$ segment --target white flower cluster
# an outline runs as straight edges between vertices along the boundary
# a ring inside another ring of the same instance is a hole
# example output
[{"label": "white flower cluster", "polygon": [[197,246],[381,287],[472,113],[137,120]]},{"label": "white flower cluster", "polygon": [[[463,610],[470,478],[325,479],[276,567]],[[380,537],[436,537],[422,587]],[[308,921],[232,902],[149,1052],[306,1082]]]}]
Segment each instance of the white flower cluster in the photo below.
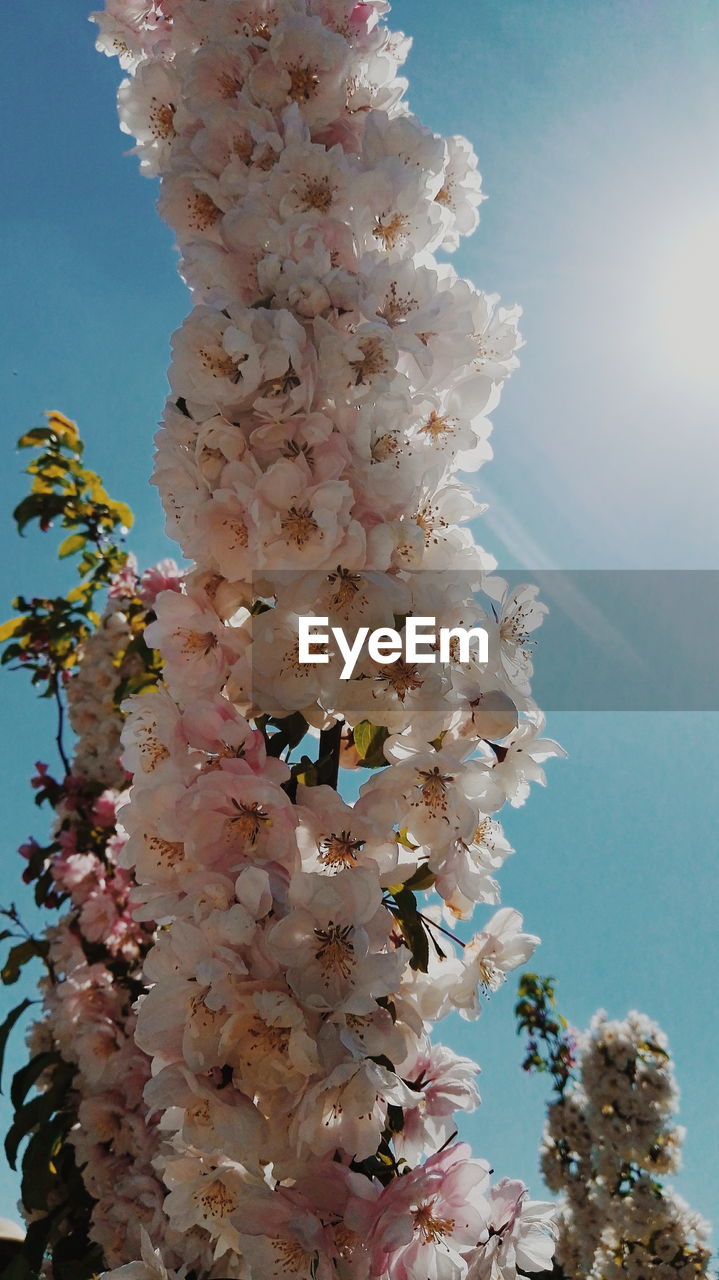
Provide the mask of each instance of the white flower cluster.
[{"label": "white flower cluster", "polygon": [[116,695],[120,683],[139,674],[143,668],[140,655],[127,651],[135,633],[127,611],[129,597],[138,595],[146,610],[153,608],[156,596],[161,590],[173,590],[178,585],[179,571],[173,559],[163,560],[140,574],[135,557],[129,554],[125,567],[112,584],[99,623],[84,642],[76,667],[65,673],[63,692],[67,701],[69,721],[75,737],[72,767],[73,776],[90,780],[110,788],[123,789],[127,782],[127,775],[121,761],[121,737],[122,717],[118,712]]},{"label": "white flower cluster", "polygon": [[129,625],[122,607],[123,601],[119,598],[110,598],[98,626],[85,641],[83,657],[76,670],[65,684],[70,724],[77,738],[73,762],[73,773],[79,777],[90,778],[108,787],[123,788],[126,777],[121,761],[121,719],[114,706],[114,695],[118,682],[117,659],[124,651],[131,637]]},{"label": "white flower cluster", "polygon": [[678,1195],[658,1182],[658,1176],[678,1171],[683,1130],[672,1122],[679,1099],[666,1039],[660,1028],[643,1014],[630,1012],[624,1021],[609,1021],[602,1011],[593,1018],[588,1033],[579,1039],[580,1081],[550,1105],[541,1156],[542,1171],[549,1188],[562,1193],[557,1259],[566,1276],[579,1280],[640,1280],[651,1274],[654,1280],[704,1280],[709,1274],[708,1226]]},{"label": "white flower cluster", "polygon": [[126,837],[117,817],[127,799],[127,777],[119,760],[122,719],[115,697],[120,682],[138,671],[139,657],[125,654],[132,634],[124,609],[128,596],[141,592],[145,606],[151,606],[153,581],[167,589],[178,576],[177,567],[166,561],[137,582],[132,565],[113,586],[100,622],[83,646],[76,672],[67,683],[72,725],[77,735],[70,774],[65,778],[56,810],[53,833],[57,848],[48,861],[55,892],[70,908],[46,933],[52,978],[42,979],[43,1015],[30,1029],[30,1048],[35,1052],[53,1050],[76,1069],[72,1082],[72,1102],[78,1118],[69,1135],[86,1189],[94,1202],[88,1236],[100,1247],[108,1264],[117,1266],[139,1253],[141,1226],[163,1241],[168,1257],[174,1257],[162,1208],[164,1189],[152,1166],[161,1140],[155,1119],[148,1119],[142,1094],[150,1074],[150,1061],[134,1041],[135,1016],[131,1006],[141,978],[143,956],[152,938],[151,926],[135,923],[130,910],[131,874],[120,865]]},{"label": "white flower cluster", "polygon": [[[154,1063],[145,1098],[172,1143],[157,1162],[168,1190],[164,1209],[193,1271],[242,1278],[502,1280],[548,1265],[553,1247],[550,1207],[529,1203],[522,1183],[489,1184],[489,1166],[455,1142],[454,1112],[478,1105],[474,1065],[429,1040],[430,1024],[450,1011],[477,1017],[480,989],[493,990],[536,946],[517,911],[502,908],[465,947],[446,938],[445,925],[499,899],[494,874],[511,851],[494,816],[506,801],[521,805],[556,744],[542,738],[543,718],[531,698],[529,637],[544,613],[531,586],[509,592],[465,524],[480,509],[456,472],[477,469],[490,454],[488,416],[515,361],[517,309],[501,307],[432,256],[475,228],[481,192],[474,154],[465,139],[437,137],[407,110],[398,70],[409,43],[383,26],[384,0],[109,0],[98,43],[133,73],[120,87],[121,126],[134,136],[143,171],[161,178],[160,211],[176,232],[194,308],[174,339],[170,397],[158,443],[156,477],[172,533],[195,564],[182,593],[160,593],[147,639],[164,656],[166,689],[134,699],[123,738],[135,785],[123,818],[130,836],[122,863],[134,867],[136,916],[163,924],[145,967],[150,992],[140,1001],[136,1040]],[[485,627],[493,639],[493,660],[424,665],[362,658],[346,682],[337,659],[312,667],[298,660],[298,618],[310,614],[351,631],[402,626],[408,615],[435,617],[438,627]],[[336,769],[365,759],[367,739],[384,746],[384,761],[352,806],[337,794]],[[319,739],[319,759],[290,765],[289,751],[307,729]],[[126,1276],[161,1275],[153,1238]],[[442,901],[419,912],[414,892],[434,886]]]}]

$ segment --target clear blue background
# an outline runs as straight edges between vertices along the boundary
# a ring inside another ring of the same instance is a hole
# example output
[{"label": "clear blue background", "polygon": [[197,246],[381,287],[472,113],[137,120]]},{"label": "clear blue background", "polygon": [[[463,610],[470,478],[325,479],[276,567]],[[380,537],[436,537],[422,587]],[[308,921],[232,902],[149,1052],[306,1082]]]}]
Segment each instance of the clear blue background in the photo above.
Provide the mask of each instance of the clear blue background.
[{"label": "clear blue background", "polygon": [[[495,461],[481,475],[481,493],[493,504],[481,536],[506,566],[577,568],[708,568],[718,566],[716,384],[682,356],[694,340],[706,351],[707,296],[702,261],[690,258],[698,223],[717,216],[719,8],[713,0],[397,0],[392,22],[416,37],[409,65],[411,106],[440,132],[466,134],[477,147],[488,193],[480,231],[455,259],[461,272],[525,306],[523,361],[496,416]],[[170,234],[155,217],[153,184],[141,180],[113,114],[117,68],[95,53],[84,0],[4,0],[2,83],[5,196],[0,204],[5,283],[2,352],[2,597],[53,590],[60,578],[39,535],[17,540],[8,512],[24,491],[13,440],[52,407],[77,419],[88,442],[88,460],[139,515],[131,543],[143,565],[168,552],[157,498],[147,489],[153,429],[162,409],[169,339],[188,303],[175,271]],[[549,728],[568,750],[570,760],[551,766],[549,786],[506,823],[518,851],[503,873],[504,901],[523,910],[528,928],[545,939],[533,966],[559,977],[562,1009],[580,1027],[599,1005],[616,1017],[637,1006],[660,1021],[670,1036],[683,1095],[681,1119],[688,1126],[684,1171],[675,1183],[697,1209],[711,1215],[719,1138],[716,1102],[716,769],[719,723],[714,714],[555,714]],[[444,1038],[481,1061],[484,1105],[462,1130],[500,1172],[523,1177],[541,1195],[536,1165],[546,1085],[522,1077],[512,1021],[513,982],[490,1002],[478,1024],[444,1024]],[[5,674],[3,686],[3,897],[24,902],[15,847],[32,831],[45,834],[27,783],[36,757],[52,760],[50,719],[18,675]],[[700,313],[680,297],[673,322],[656,316],[678,258],[688,254]],[[704,632],[700,605],[689,619],[698,666],[716,663],[717,636]],[[16,1178],[2,1171],[0,1215],[15,1216]],[[1,993],[15,1001],[30,983]]]}]

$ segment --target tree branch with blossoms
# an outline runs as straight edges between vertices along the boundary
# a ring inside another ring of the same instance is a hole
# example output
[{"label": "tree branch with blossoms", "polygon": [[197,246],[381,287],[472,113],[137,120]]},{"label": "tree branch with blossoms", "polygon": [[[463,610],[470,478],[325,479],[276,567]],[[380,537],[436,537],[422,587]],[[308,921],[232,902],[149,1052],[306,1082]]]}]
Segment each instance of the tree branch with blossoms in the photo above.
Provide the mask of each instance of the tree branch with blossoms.
[{"label": "tree branch with blossoms", "polygon": [[635,1280],[650,1273],[654,1280],[709,1280],[708,1225],[659,1177],[678,1171],[683,1130],[672,1121],[679,1101],[666,1035],[644,1014],[631,1011],[623,1021],[610,1021],[602,1010],[594,1015],[586,1034],[570,1030],[565,1019],[555,1013],[555,981],[527,973],[521,979],[517,1007],[518,1030],[529,1033],[528,1052],[522,1065],[525,1070],[548,1071],[553,1076],[554,1096],[548,1106],[539,1164],[546,1183],[559,1197],[559,1235],[553,1275],[581,1280]]},{"label": "tree branch with blossoms", "polygon": [[[489,1165],[456,1140],[455,1112],[476,1107],[475,1065],[429,1039],[431,1025],[453,1009],[469,1019],[537,945],[518,912],[503,907],[462,947],[451,936],[454,923],[499,900],[495,873],[511,850],[495,817],[504,803],[521,804],[556,748],[531,697],[531,635],[545,612],[530,585],[510,591],[466,524],[480,509],[458,471],[476,471],[489,456],[489,415],[516,360],[518,308],[501,306],[436,259],[476,227],[482,187],[470,144],[431,133],[408,111],[399,70],[410,43],[384,26],[385,0],[175,0],[142,9],[114,0],[97,19],[100,46],[130,72],[119,93],[122,129],[133,136],[143,172],[160,178],[160,212],[175,232],[194,306],[173,340],[171,391],[159,436],[155,473],[171,532],[193,565],[179,593],[160,593],[146,640],[163,655],[165,688],[130,700],[123,740],[134,789],[124,812],[139,909],[163,925],[144,965],[148,990],[138,1003],[136,1041],[154,1063],[145,1098],[169,1138],[156,1163],[166,1187],[168,1225],[185,1240],[184,1264],[198,1274],[384,1277],[460,1280],[541,1268],[552,1253],[552,1216],[515,1181],[491,1182]],[[353,638],[361,626],[405,630],[408,617],[432,616],[439,626],[485,626],[495,644],[491,663],[457,654],[433,667],[361,656],[348,680],[338,652],[312,667],[298,657],[298,617],[324,618]],[[163,1274],[162,1240],[147,1237],[131,1276]],[[354,804],[343,798],[358,770],[362,784]]]},{"label": "tree branch with blossoms", "polygon": [[[142,1092],[150,1066],[133,1041],[133,1002],[142,989],[142,961],[154,933],[152,923],[135,924],[130,914],[131,875],[120,865],[124,836],[116,818],[129,782],[120,760],[121,699],[128,688],[149,688],[159,679],[159,657],[144,645],[143,633],[156,591],[177,581],[177,568],[169,563],[138,578],[131,559],[112,539],[118,525],[132,523],[126,507],[107,498],[98,477],[78,465],[83,447],[73,423],[54,413],[49,426],[23,436],[21,443],[45,450],[29,468],[36,500],[30,513],[26,500],[16,510],[21,529],[32,514],[46,531],[55,518],[66,528],[84,527],[87,535],[61,544],[60,557],[79,556],[80,587],[52,601],[15,602],[26,614],[5,627],[6,659],[32,671],[33,683],[58,700],[60,745],[66,700],[75,741],[71,762],[62,748],[63,775],[58,782],[41,763],[33,780],[37,803],[50,805],[54,816],[50,843],[42,846],[32,839],[20,849],[27,863],[23,879],[35,885],[36,904],[66,911],[37,938],[22,926],[14,907],[4,912],[14,926],[3,937],[22,934],[2,969],[3,984],[15,983],[25,962],[39,956],[48,973],[41,981],[41,1013],[28,1029],[29,1061],[14,1074],[10,1094],[14,1116],[4,1144],[12,1168],[22,1159],[21,1205],[29,1225],[12,1263],[12,1280],[52,1273],[59,1280],[88,1276],[125,1260],[128,1249],[140,1249],[136,1196],[140,1194],[147,1211],[154,1193],[159,1210],[162,1194],[150,1163],[158,1143],[154,1126],[145,1121]],[[0,1061],[10,1033],[32,1002],[24,1000],[9,1015],[0,1031]],[[75,478],[66,486],[59,459],[65,456]],[[93,611],[97,594],[110,588],[101,614]]]}]

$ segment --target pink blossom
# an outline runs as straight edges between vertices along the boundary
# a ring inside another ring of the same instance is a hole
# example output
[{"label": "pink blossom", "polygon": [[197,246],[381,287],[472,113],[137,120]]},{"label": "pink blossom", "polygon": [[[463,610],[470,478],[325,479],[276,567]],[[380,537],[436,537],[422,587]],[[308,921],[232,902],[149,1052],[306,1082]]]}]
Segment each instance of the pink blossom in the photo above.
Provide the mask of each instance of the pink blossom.
[{"label": "pink blossom", "polygon": [[74,902],[79,905],[104,882],[102,864],[94,854],[71,853],[58,855],[54,858],[51,865],[53,878],[60,889],[71,894]]},{"label": "pink blossom", "polygon": [[112,790],[106,790],[95,801],[92,808],[92,819],[98,827],[113,828],[116,820],[116,805],[118,793]]},{"label": "pink blossom", "polygon": [[392,1280],[461,1280],[467,1271],[461,1255],[486,1236],[490,1215],[486,1194],[491,1169],[485,1161],[471,1159],[469,1145],[459,1144],[429,1158],[426,1163],[405,1176],[396,1178],[371,1199],[365,1197],[364,1204],[350,1206],[347,1222],[368,1239],[374,1276],[392,1276]]},{"label": "pink blossom", "polygon": [[137,563],[134,556],[128,556],[126,563],[113,580],[109,589],[109,598],[121,600],[133,596],[137,588]]},{"label": "pink blossom", "polygon": [[168,590],[179,591],[182,577],[182,573],[174,560],[169,558],[160,561],[142,574],[140,581],[140,597],[144,605],[148,608],[153,608],[157,596],[161,591]]},{"label": "pink blossom", "polygon": [[85,899],[80,912],[80,924],[83,932],[90,941],[99,942],[104,941],[116,923],[117,917],[117,904],[112,894],[107,892],[94,892]]}]

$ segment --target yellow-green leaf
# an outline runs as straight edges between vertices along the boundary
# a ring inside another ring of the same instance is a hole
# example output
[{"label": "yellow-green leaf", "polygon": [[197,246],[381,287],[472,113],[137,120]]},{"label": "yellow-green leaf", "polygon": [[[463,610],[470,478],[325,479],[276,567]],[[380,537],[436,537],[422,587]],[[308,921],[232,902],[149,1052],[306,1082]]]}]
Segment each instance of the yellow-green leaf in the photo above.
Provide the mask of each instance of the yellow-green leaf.
[{"label": "yellow-green leaf", "polygon": [[67,468],[63,460],[59,460],[43,467],[39,473],[47,480],[51,480],[64,478],[66,474]]},{"label": "yellow-green leaf", "polygon": [[354,743],[362,764],[368,768],[378,768],[386,766],[388,762],[384,756],[383,745],[389,735],[387,729],[383,726],[377,726],[365,720],[358,723],[354,728],[353,733]]},{"label": "yellow-green leaf", "polygon": [[18,634],[22,629],[26,621],[25,615],[10,619],[0,626],[0,643],[4,643],[5,641]]},{"label": "yellow-green leaf", "polygon": [[134,516],[132,510],[127,504],[117,501],[112,501],[107,504],[111,512],[116,515],[127,528],[131,528],[134,522]]},{"label": "yellow-green leaf", "polygon": [[65,558],[80,551],[85,547],[87,539],[84,535],[78,534],[73,534],[63,540],[58,549],[58,558]]},{"label": "yellow-green leaf", "polygon": [[78,428],[74,422],[58,411],[50,411],[45,413],[49,426],[57,436],[71,446],[75,444],[79,437]]},{"label": "yellow-green leaf", "polygon": [[38,446],[51,440],[53,433],[49,427],[42,427],[32,429],[21,436],[17,443],[18,448],[23,448],[33,446]]},{"label": "yellow-green leaf", "polygon": [[99,476],[92,472],[87,471],[84,478],[87,491],[93,503],[101,503],[108,506],[109,499]]}]

